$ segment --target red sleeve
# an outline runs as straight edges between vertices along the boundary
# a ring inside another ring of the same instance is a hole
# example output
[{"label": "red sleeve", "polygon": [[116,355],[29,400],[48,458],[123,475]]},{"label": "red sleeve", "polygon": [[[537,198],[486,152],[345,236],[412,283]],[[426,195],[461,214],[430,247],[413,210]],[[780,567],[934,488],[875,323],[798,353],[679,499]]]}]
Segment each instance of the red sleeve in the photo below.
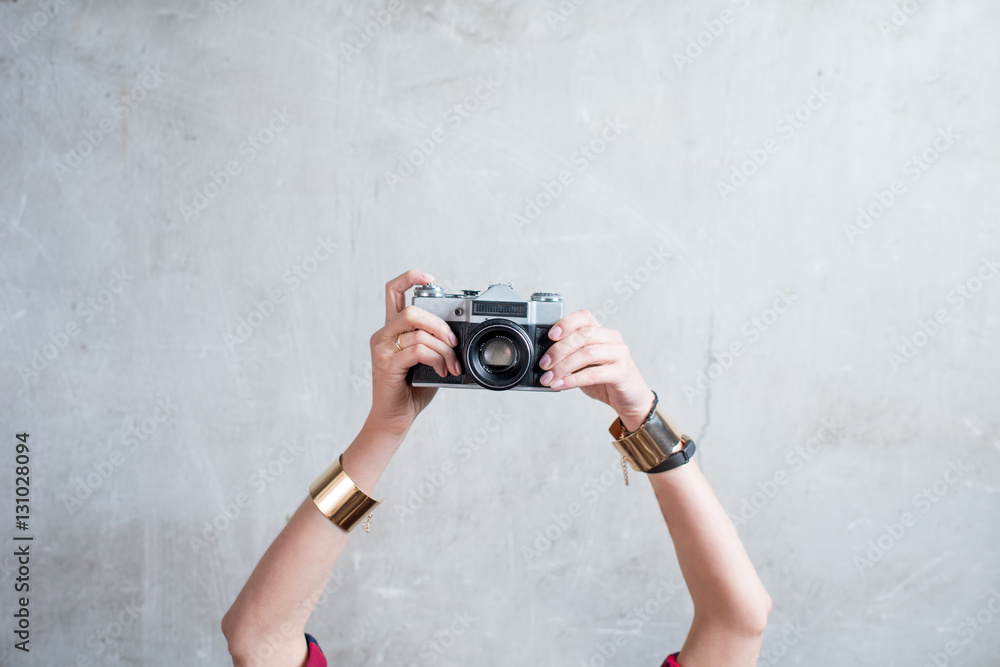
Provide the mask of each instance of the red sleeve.
[{"label": "red sleeve", "polygon": [[680,653],[676,653],[667,657],[667,658],[661,667],[680,667],[680,664],[675,660]]},{"label": "red sleeve", "polygon": [[308,650],[305,667],[327,667],[327,661],[322,651],[315,638],[306,633],[305,636],[307,642]]}]

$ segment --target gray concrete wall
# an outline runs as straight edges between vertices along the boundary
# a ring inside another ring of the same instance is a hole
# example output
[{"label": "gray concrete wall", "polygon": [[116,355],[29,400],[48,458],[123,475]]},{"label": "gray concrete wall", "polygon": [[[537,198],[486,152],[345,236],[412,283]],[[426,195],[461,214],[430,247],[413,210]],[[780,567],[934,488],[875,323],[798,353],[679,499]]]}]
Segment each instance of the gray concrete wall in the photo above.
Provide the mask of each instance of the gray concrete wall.
[{"label": "gray concrete wall", "polygon": [[[350,443],[369,407],[368,336],[381,325],[383,282],[410,267],[425,269],[453,290],[509,280],[519,291],[560,290],[570,309],[589,308],[623,333],[640,367],[678,422],[699,441],[698,459],[731,514],[776,604],[760,664],[993,665],[1000,659],[998,524],[1000,520],[1000,279],[990,267],[998,248],[1000,6],[993,2],[583,2],[404,3],[394,14],[372,3],[54,3],[0,2],[0,392],[2,520],[0,664],[221,665],[229,658],[218,623],[255,563],[321,469]],[[441,391],[378,487],[385,499],[368,534],[355,534],[309,627],[337,665],[595,665],[615,646],[610,664],[654,666],[683,642],[692,606],[684,591],[662,606],[655,593],[682,580],[649,485],[623,486],[606,429],[613,413],[575,391],[558,395]],[[31,653],[14,650],[14,535],[31,535]],[[14,437],[31,433],[30,529],[14,528]]]}]

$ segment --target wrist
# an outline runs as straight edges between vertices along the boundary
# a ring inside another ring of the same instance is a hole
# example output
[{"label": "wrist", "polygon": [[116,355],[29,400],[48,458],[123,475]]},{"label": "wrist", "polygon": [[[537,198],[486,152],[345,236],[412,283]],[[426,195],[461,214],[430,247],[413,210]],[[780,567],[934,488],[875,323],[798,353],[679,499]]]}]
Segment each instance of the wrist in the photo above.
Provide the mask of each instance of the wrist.
[{"label": "wrist", "polygon": [[373,409],[368,415],[359,434],[369,440],[381,446],[393,446],[398,447],[405,438],[413,423],[413,419],[403,419],[395,417],[387,418],[378,414]]},{"label": "wrist", "polygon": [[645,387],[640,399],[634,403],[632,407],[623,410],[619,412],[619,416],[625,429],[630,433],[636,431],[644,422],[649,414],[653,404],[654,399],[654,395],[652,391],[649,387]]},{"label": "wrist", "polygon": [[412,425],[413,421],[394,418],[386,418],[371,410],[367,416],[361,430],[368,437],[382,441],[390,441],[397,440],[401,442],[405,437]]},{"label": "wrist", "polygon": [[405,432],[401,434],[379,427],[369,419],[365,423],[358,435],[343,453],[341,461],[344,470],[359,488],[369,495],[373,495],[375,486],[405,437]]}]

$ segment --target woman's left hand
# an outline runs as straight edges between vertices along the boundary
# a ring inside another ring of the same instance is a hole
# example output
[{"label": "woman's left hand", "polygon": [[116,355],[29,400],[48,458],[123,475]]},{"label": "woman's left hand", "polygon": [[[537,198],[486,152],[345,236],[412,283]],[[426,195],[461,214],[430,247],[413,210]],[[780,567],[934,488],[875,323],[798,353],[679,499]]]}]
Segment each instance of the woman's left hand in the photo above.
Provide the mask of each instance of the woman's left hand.
[{"label": "woman's left hand", "polygon": [[539,378],[542,384],[559,391],[579,386],[586,395],[608,404],[617,412],[628,430],[634,430],[644,421],[652,406],[653,394],[636,367],[620,333],[615,330],[602,327],[588,310],[579,310],[565,317],[553,325],[549,332],[550,339],[556,341],[538,363],[546,372]]}]

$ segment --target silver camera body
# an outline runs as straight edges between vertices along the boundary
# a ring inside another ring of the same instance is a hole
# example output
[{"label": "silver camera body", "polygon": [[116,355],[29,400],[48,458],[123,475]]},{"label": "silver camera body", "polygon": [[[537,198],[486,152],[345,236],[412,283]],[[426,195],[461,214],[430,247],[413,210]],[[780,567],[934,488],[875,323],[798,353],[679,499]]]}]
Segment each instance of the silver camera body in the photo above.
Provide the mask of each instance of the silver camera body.
[{"label": "silver camera body", "polygon": [[413,386],[448,387],[495,390],[552,391],[537,381],[544,372],[537,363],[553,343],[548,337],[549,329],[564,316],[564,305],[560,295],[552,292],[534,292],[527,301],[514,291],[510,283],[493,283],[484,291],[464,290],[458,294],[450,294],[432,283],[415,287],[411,303],[439,317],[448,323],[459,342],[454,349],[462,366],[462,375],[441,377],[429,366],[420,363],[410,368],[407,379]]}]

